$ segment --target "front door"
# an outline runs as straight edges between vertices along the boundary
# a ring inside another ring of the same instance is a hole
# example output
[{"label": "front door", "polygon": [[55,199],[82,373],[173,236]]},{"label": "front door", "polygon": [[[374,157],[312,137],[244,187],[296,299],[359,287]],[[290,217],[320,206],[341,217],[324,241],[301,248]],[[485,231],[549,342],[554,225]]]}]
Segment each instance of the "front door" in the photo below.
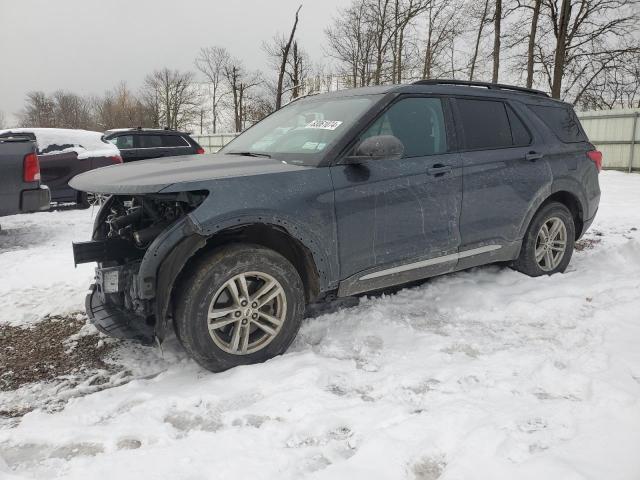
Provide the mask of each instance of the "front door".
[{"label": "front door", "polygon": [[404,155],[398,159],[370,159],[354,165],[337,165],[330,168],[335,190],[335,201],[341,280],[340,295],[346,295],[403,283],[452,270],[457,262],[457,251],[460,241],[458,224],[462,189],[461,163],[458,153],[448,153],[451,146],[447,133],[448,118],[442,99],[431,97],[404,97],[395,102],[360,136],[359,141],[372,136],[393,135],[401,141],[404,147]]}]

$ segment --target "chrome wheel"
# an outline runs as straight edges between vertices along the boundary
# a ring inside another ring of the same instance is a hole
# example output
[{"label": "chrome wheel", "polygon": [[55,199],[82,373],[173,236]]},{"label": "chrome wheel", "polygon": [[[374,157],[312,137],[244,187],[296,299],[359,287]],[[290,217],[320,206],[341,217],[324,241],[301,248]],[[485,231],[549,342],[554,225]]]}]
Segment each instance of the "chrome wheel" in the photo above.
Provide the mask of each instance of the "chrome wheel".
[{"label": "chrome wheel", "polygon": [[285,321],[287,309],[286,298],[284,290],[278,281],[268,274],[260,272],[248,272],[234,276],[229,280],[215,293],[208,310],[208,327],[209,333],[215,344],[227,353],[241,355],[253,353],[263,348],[271,342],[277,335]]},{"label": "chrome wheel", "polygon": [[559,217],[552,217],[543,223],[537,235],[535,251],[535,259],[539,267],[544,271],[552,271],[560,264],[565,254],[567,246],[567,231],[564,223]]}]

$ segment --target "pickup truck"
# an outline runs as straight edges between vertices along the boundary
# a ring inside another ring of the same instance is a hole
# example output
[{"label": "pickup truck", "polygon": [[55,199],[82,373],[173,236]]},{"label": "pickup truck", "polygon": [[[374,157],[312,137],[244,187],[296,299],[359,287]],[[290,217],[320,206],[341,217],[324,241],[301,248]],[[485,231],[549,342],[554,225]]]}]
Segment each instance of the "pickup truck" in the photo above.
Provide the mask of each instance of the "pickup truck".
[{"label": "pickup truck", "polygon": [[34,141],[27,137],[17,135],[12,137],[0,138],[0,216],[3,216],[49,209],[50,199],[50,193],[47,187],[41,185],[39,161],[36,152],[36,145]]}]

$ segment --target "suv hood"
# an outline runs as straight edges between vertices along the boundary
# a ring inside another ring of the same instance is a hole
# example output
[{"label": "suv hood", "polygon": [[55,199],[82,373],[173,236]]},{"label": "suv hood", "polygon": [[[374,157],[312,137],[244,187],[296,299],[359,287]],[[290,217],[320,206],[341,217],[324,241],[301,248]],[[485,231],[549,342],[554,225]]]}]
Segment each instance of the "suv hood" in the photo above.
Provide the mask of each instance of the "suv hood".
[{"label": "suv hood", "polygon": [[68,184],[73,188],[84,192],[115,194],[132,194],[157,193],[175,184],[185,184],[185,190],[189,190],[188,184],[217,179],[304,170],[312,167],[299,166],[268,158],[217,154],[200,154],[139,161],[105,167],[89,171],[76,176]]}]

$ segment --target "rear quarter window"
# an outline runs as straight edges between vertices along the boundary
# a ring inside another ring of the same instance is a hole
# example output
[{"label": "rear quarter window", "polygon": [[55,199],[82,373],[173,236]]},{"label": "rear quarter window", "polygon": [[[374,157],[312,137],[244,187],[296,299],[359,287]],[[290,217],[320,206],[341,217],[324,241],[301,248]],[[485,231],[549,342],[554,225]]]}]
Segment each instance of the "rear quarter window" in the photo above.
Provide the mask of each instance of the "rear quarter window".
[{"label": "rear quarter window", "polygon": [[162,143],[163,147],[190,147],[189,143],[182,136],[176,135],[164,135],[162,138]]},{"label": "rear quarter window", "polygon": [[574,112],[570,107],[554,106],[529,105],[529,107],[556,135],[563,143],[574,143],[588,141],[588,140],[582,129],[578,119]]}]

